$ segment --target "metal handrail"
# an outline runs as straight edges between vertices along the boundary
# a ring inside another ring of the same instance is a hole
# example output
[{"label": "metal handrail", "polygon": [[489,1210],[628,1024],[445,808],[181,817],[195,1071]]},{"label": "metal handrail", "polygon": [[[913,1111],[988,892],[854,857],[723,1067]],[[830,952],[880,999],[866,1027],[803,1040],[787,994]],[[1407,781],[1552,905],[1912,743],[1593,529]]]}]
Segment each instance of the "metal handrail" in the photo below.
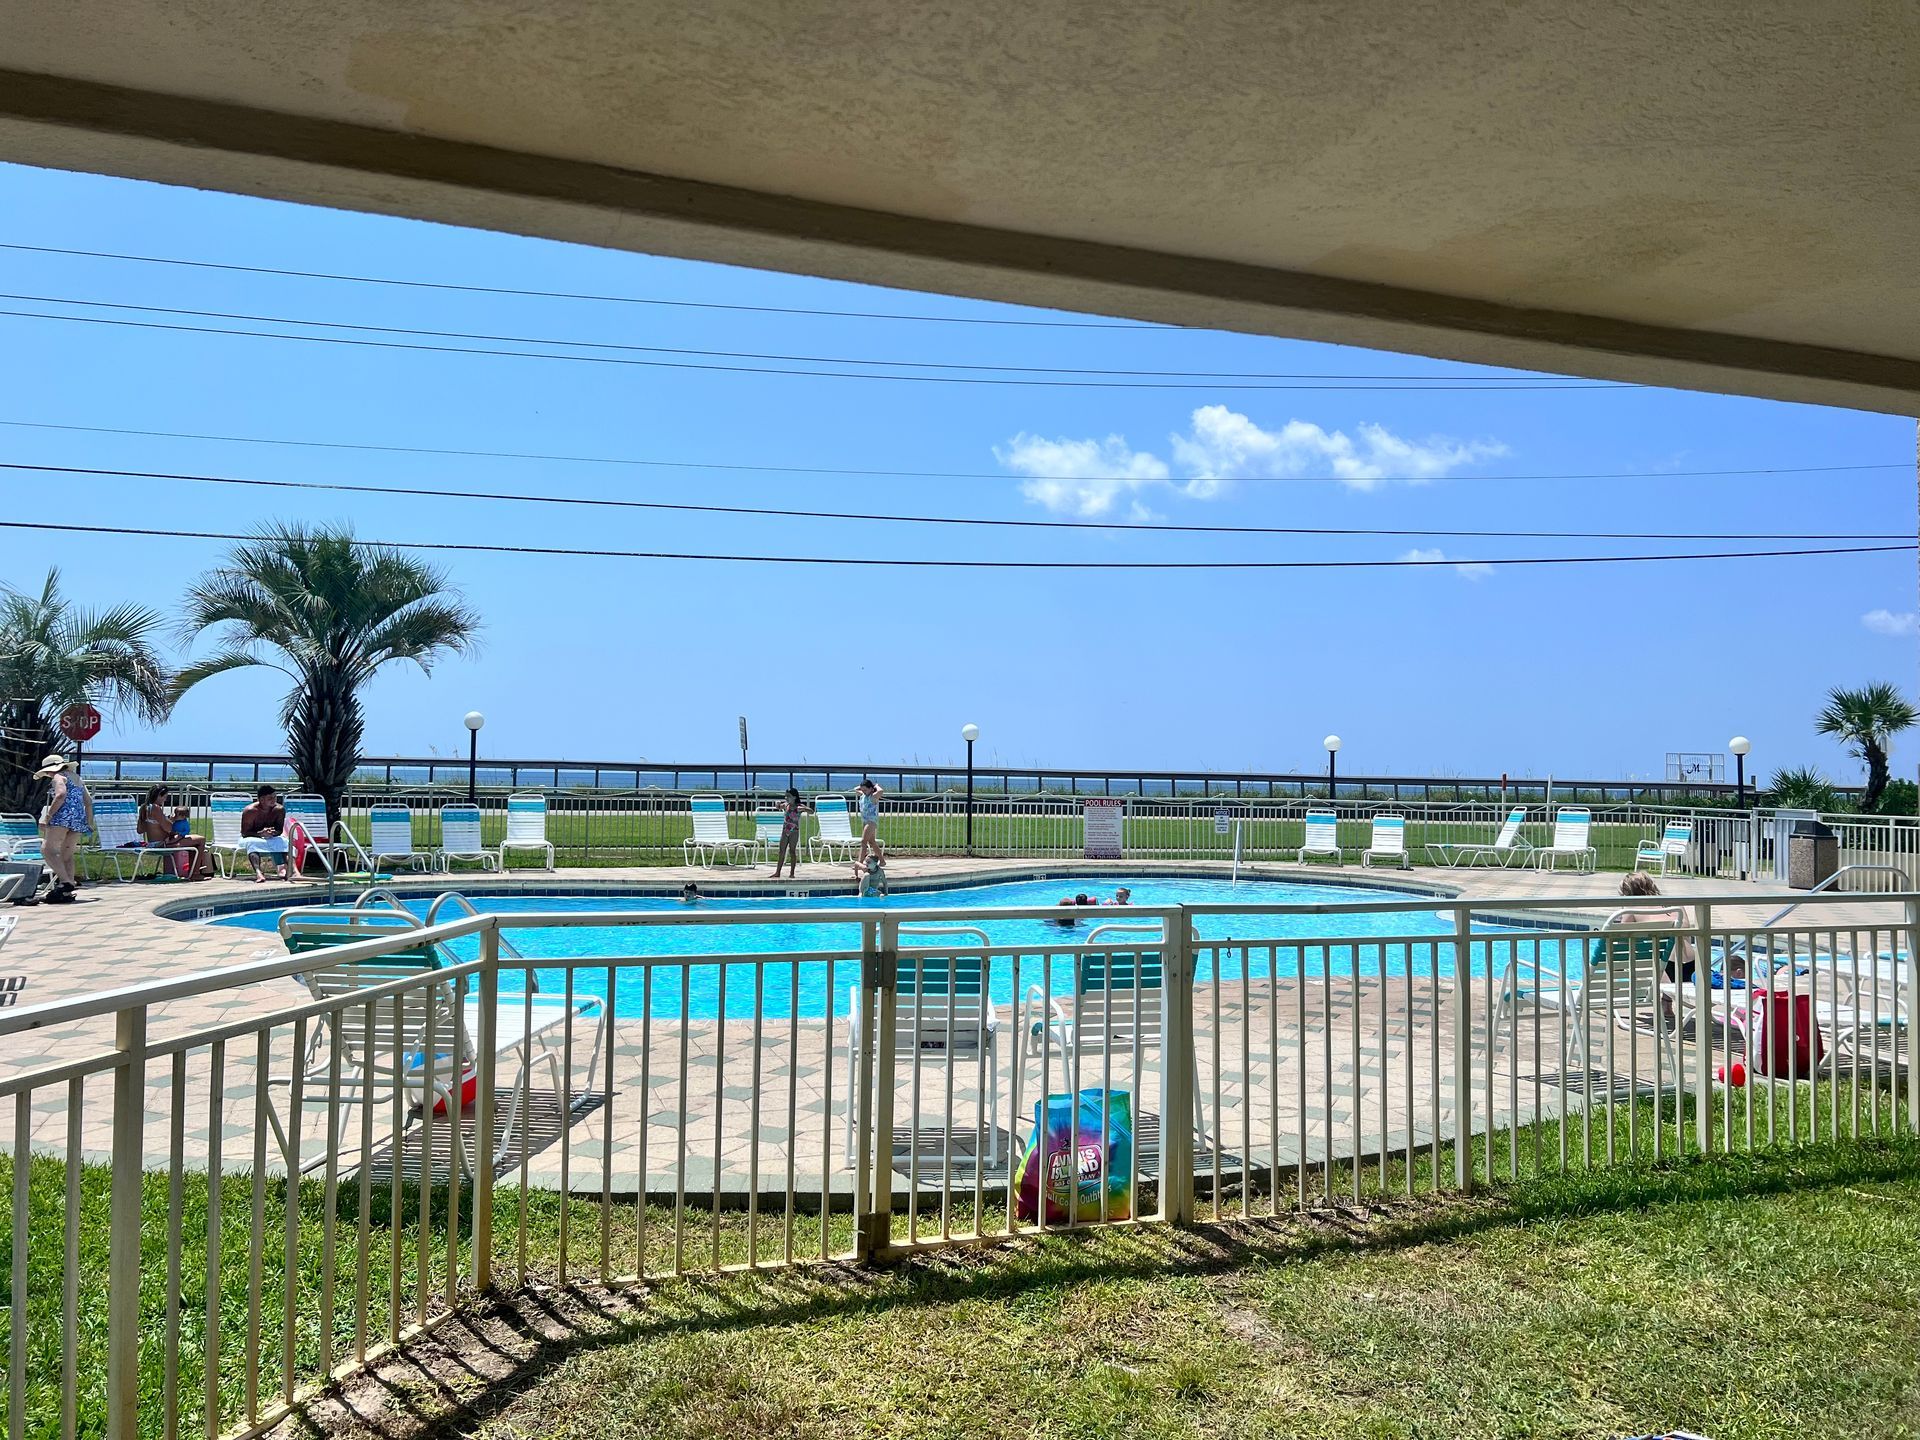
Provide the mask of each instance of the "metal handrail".
[{"label": "metal handrail", "polygon": [[1848,874],[1860,872],[1887,873],[1896,876],[1904,883],[1903,888],[1912,888],[1912,878],[1904,868],[1890,864],[1861,862],[1847,865],[1836,870],[1833,874],[1811,888],[1805,896],[1795,900],[1764,921],[1761,928],[1770,928],[1801,905],[1809,896],[1829,890]]},{"label": "metal handrail", "polygon": [[[423,924],[430,926],[438,922],[441,908],[449,904],[456,904],[467,916],[478,917],[482,914],[460,891],[448,890],[435,897],[428,906]],[[503,932],[499,938],[499,947],[503,956],[525,963],[527,958]],[[538,986],[529,967],[529,987],[537,992]]]}]

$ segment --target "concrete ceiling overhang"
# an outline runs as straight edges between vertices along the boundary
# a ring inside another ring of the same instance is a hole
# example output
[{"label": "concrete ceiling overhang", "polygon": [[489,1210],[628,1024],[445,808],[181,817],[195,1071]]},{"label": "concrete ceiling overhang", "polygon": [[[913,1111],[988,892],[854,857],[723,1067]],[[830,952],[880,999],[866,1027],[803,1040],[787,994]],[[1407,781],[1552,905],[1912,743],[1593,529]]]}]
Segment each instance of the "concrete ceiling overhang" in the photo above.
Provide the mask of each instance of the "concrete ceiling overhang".
[{"label": "concrete ceiling overhang", "polygon": [[1740,4],[1489,3],[1485,0],[1055,4],[997,0],[933,6],[902,0],[578,0],[574,3],[156,0],[16,3],[0,8],[0,157],[659,253],[1165,322],[1306,337],[1473,361],[1906,413],[1920,412],[1920,8],[1906,0]]}]

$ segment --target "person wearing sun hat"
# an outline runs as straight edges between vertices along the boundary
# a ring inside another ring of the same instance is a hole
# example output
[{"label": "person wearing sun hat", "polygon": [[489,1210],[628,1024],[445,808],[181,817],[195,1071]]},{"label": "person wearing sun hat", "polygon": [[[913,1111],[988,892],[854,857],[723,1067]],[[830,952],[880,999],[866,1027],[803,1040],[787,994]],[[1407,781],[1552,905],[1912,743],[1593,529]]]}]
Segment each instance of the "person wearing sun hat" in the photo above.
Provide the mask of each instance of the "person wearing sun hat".
[{"label": "person wearing sun hat", "polygon": [[53,875],[53,885],[46,899],[46,903],[70,903],[74,900],[77,881],[75,857],[79,839],[93,833],[93,811],[90,798],[77,773],[77,766],[62,754],[48,754],[34,774],[36,779],[47,779],[50,783],[49,799],[45,812],[45,842],[43,848],[47,866]]}]

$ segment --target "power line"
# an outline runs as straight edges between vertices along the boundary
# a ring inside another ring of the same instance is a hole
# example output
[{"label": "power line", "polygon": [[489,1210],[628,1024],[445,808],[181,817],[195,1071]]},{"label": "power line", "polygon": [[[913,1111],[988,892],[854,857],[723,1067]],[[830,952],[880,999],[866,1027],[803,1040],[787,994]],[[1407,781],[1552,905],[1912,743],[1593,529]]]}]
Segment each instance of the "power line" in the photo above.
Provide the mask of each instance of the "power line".
[{"label": "power line", "polygon": [[[1358,560],[1103,561],[927,559],[895,557],[810,556],[620,550],[436,541],[356,540],[364,548],[585,558],[924,569],[1127,571],[1379,569],[1460,566],[1523,566],[1584,565],[1777,558],[1878,553],[1913,552],[1920,547],[1913,543],[1777,550],[1588,556]],[[257,543],[264,537],[240,533],[86,525],[66,523],[0,521],[0,528],[40,532]]]},{"label": "power line", "polygon": [[1072,380],[941,375],[901,375],[864,371],[833,371],[605,356],[415,343],[342,336],[297,335],[223,327],[187,325],[95,316],[53,315],[0,308],[0,316],[37,320],[193,334],[234,336],[316,344],[430,353],[557,361],[581,364],[724,373],[948,385],[1179,391],[1299,391],[1420,392],[1554,390],[1628,390],[1636,387],[1582,382],[1567,384],[1508,385],[1475,382],[1420,384],[1276,384],[1233,381],[1197,383],[1166,381]]},{"label": "power line", "polygon": [[1359,537],[1644,540],[1778,541],[1799,540],[1901,540],[1905,534],[1874,532],[1655,532],[1299,527],[912,515],[641,500],[244,477],[83,466],[65,466],[0,460],[0,469],[62,475],[91,475],[297,491],[488,501],[685,513],[952,526],[1169,533]]},{"label": "power line", "polygon": [[26,252],[262,275],[470,293],[597,302],[744,313],[1009,327],[1154,332],[1183,331],[1187,327],[1128,322],[1051,320],[952,316],[769,306],[480,285],[268,267],[0,241],[0,249]]},{"label": "power line", "polygon": [[1241,380],[1327,380],[1331,381],[1431,383],[1438,388],[1451,388],[1463,377],[1501,389],[1637,389],[1646,387],[1606,382],[1545,383],[1524,377],[1487,376],[1473,377],[1404,375],[1380,373],[1260,372],[1223,372],[1123,369],[1068,366],[1033,366],[719,350],[381,325],[104,301],[55,296],[0,292],[0,300],[269,324],[394,335],[528,345],[549,345],[650,354],[823,365],[863,365],[896,368],[959,371],[993,371],[1027,375],[1087,375],[1122,378]]},{"label": "power line", "polygon": [[[986,480],[1094,481],[1114,478],[1109,476],[1075,475],[1029,476],[1006,472],[965,472],[753,464],[480,449],[441,448],[82,425],[0,418],[0,426],[67,432],[365,452],[693,470],[756,474],[783,474],[859,478]],[[1526,482],[1739,477],[1839,473],[1885,470],[1912,471],[1910,461],[1872,464],[1679,471],[1600,472],[1465,476],[1452,478]],[[1256,475],[1209,477],[1234,483],[1275,482],[1338,478]],[[1431,481],[1431,476],[1370,476],[1377,483]]]}]

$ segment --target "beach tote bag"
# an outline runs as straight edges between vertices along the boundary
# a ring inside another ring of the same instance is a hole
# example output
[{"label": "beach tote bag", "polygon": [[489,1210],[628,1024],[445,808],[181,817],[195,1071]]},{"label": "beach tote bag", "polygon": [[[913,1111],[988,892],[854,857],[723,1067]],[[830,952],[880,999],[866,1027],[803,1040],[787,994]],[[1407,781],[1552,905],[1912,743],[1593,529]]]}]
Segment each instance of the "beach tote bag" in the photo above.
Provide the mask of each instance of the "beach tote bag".
[{"label": "beach tote bag", "polygon": [[1814,1073],[1825,1054],[1824,1040],[1813,1018],[1811,995],[1782,989],[1753,991],[1744,1019],[1752,1073],[1778,1079],[1807,1078]]},{"label": "beach tote bag", "polygon": [[1131,1180],[1133,1127],[1130,1093],[1092,1087],[1073,1094],[1053,1094],[1035,1103],[1033,1134],[1020,1159],[1015,1176],[1016,1214],[1021,1221],[1036,1222],[1043,1212],[1048,1224],[1102,1220],[1102,1167],[1106,1174],[1104,1219],[1131,1219],[1133,1199]]},{"label": "beach tote bag", "polygon": [[289,873],[294,876],[303,875],[311,847],[311,841],[305,826],[299,821],[289,817],[282,829],[288,845]]}]

